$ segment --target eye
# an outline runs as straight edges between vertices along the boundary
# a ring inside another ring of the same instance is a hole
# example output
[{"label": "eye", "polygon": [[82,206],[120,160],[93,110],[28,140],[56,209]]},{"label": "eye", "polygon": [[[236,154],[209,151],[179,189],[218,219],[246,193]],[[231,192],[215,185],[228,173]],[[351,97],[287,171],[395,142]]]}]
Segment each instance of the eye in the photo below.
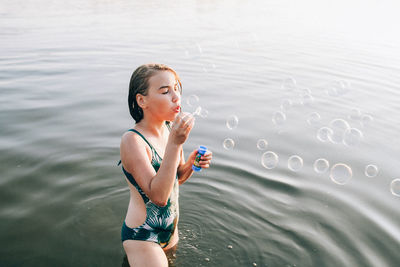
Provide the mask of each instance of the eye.
[{"label": "eye", "polygon": [[168,94],[169,93],[169,89],[166,89],[162,91],[162,94]]}]

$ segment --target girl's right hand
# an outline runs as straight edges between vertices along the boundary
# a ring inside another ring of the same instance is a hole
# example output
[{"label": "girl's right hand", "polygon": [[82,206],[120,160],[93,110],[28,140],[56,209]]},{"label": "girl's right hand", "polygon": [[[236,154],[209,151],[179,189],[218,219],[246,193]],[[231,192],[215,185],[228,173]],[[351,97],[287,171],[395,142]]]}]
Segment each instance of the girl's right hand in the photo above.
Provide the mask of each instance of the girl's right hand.
[{"label": "girl's right hand", "polygon": [[177,145],[181,145],[182,144],[187,140],[188,136],[194,125],[194,119],[195,121],[193,114],[183,112],[178,114],[172,124],[170,135],[168,140]]}]

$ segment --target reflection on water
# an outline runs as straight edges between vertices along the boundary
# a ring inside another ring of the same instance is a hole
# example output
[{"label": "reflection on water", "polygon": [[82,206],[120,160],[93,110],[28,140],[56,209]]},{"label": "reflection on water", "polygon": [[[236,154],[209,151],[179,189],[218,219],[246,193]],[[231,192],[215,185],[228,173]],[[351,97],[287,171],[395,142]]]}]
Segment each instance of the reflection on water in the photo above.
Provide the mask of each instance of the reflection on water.
[{"label": "reflection on water", "polygon": [[118,166],[120,135],[133,126],[126,104],[128,82],[132,72],[140,63],[163,62],[177,70],[183,83],[183,111],[197,114],[196,124],[185,147],[186,155],[201,143],[213,150],[214,161],[210,169],[196,174],[181,188],[180,240],[173,266],[395,266],[399,263],[400,231],[398,204],[400,200],[398,121],[400,55],[399,50],[397,2],[339,1],[329,4],[317,0],[268,2],[262,1],[84,1],[7,1],[0,3],[0,162],[1,168],[0,191],[0,239],[3,244],[0,260],[1,266],[104,266],[127,265],[120,239],[120,229],[129,200],[129,190]]}]

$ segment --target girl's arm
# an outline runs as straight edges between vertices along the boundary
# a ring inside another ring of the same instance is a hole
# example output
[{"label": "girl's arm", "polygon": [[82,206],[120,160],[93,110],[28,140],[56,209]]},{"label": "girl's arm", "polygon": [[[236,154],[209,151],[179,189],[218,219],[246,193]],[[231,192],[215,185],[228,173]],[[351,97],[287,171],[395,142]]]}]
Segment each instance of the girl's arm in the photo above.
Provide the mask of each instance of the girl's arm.
[{"label": "girl's arm", "polygon": [[186,180],[190,178],[194,171],[192,169],[192,165],[197,152],[197,150],[193,151],[188,158],[189,159],[185,162],[183,150],[182,148],[181,155],[181,160],[177,170],[178,180],[180,185],[184,183]]},{"label": "girl's arm", "polygon": [[[196,148],[189,156],[187,161],[185,162],[183,154],[183,150],[182,150],[180,163],[178,167],[178,173],[177,171],[178,176],[179,184],[183,184],[186,180],[190,178],[194,171],[192,169],[192,165],[196,156],[198,150]],[[199,163],[201,168],[209,168],[210,163],[212,158],[212,153],[211,151],[207,151],[202,157]]]},{"label": "girl's arm", "polygon": [[159,206],[165,206],[172,191],[180,160],[180,154],[182,149],[182,145],[186,140],[193,126],[194,122],[192,115],[183,115],[179,114],[175,120],[172,126],[161,165],[156,173],[151,164],[151,152],[144,140],[136,134],[129,132],[122,137],[121,146],[121,158],[124,168],[131,173],[135,180],[143,191],[150,199],[154,203]]}]

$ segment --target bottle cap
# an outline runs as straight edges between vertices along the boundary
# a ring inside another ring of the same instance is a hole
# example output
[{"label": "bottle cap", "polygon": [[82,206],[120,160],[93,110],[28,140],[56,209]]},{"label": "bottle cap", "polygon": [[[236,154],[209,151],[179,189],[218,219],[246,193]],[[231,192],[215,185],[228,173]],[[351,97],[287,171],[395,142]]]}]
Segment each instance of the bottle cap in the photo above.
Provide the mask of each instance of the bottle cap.
[{"label": "bottle cap", "polygon": [[203,154],[207,151],[207,147],[203,146],[199,146],[198,153]]},{"label": "bottle cap", "polygon": [[192,170],[196,171],[197,172],[201,170],[201,167],[199,167],[192,165]]}]

